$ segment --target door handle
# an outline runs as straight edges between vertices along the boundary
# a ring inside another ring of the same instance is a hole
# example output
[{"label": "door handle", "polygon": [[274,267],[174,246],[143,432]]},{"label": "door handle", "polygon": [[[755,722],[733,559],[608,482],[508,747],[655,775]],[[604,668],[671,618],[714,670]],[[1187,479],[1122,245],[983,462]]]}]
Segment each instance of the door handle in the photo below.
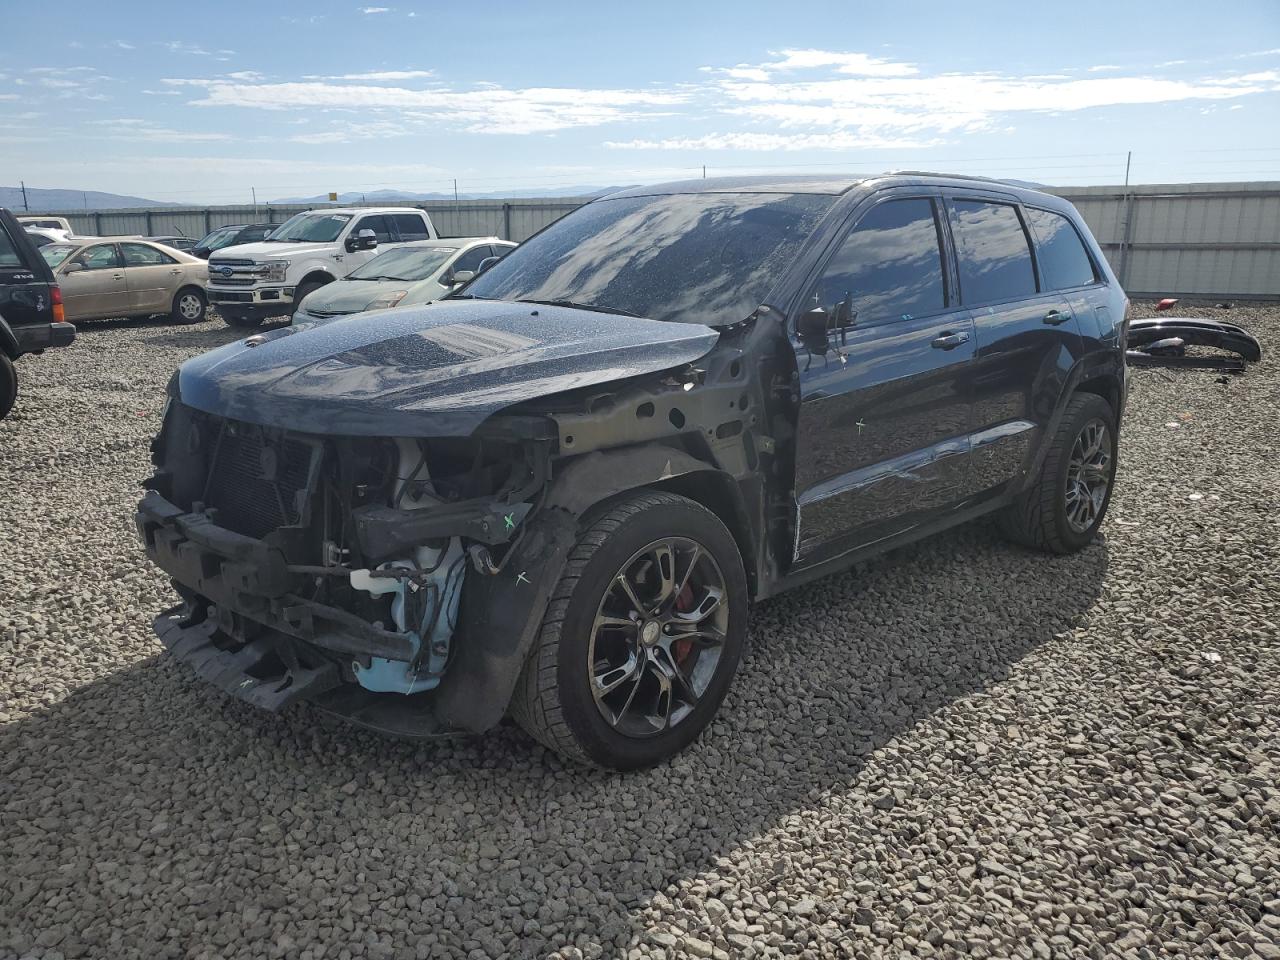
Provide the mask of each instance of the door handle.
[{"label": "door handle", "polygon": [[947,332],[935,338],[931,341],[931,347],[938,349],[949,350],[969,341],[969,334],[966,332]]},{"label": "door handle", "polygon": [[1050,325],[1059,325],[1068,321],[1072,318],[1072,314],[1068,311],[1060,311],[1054,308],[1046,314],[1043,319],[1044,323]]},{"label": "door handle", "polygon": [[111,279],[116,280],[123,280],[124,278],[123,273],[112,274]]}]

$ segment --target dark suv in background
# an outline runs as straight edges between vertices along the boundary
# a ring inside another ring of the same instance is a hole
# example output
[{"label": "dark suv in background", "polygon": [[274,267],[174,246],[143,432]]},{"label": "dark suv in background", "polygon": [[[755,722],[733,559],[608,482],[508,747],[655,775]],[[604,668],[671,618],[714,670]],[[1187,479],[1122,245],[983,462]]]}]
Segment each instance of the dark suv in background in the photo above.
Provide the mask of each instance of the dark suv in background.
[{"label": "dark suv in background", "polygon": [[192,246],[187,252],[202,259],[208,260],[212,252],[235,245],[261,241],[280,224],[264,223],[228,225],[216,228]]},{"label": "dark suv in background", "polygon": [[172,577],[183,602],[155,622],[166,647],[230,693],[272,710],[302,699],[370,726],[414,736],[490,728],[508,712],[542,743],[578,760],[626,769],[659,761],[690,743],[717,710],[742,654],[749,603],[984,513],[996,513],[1010,538],[1046,552],[1075,552],[1093,539],[1110,502],[1125,393],[1125,297],[1084,223],[1065,200],[991,180],[916,175],[704,180],[633,189],[589,203],[538,233],[448,299],[309,329],[284,327],[189,360],[171,380],[170,403],[137,519],[149,555]]},{"label": "dark suv in background", "polygon": [[7,416],[17,397],[17,378],[14,363],[20,356],[70,344],[75,336],[75,327],[66,322],[61,291],[56,283],[51,269],[22,225],[7,209],[0,208],[0,420]]}]

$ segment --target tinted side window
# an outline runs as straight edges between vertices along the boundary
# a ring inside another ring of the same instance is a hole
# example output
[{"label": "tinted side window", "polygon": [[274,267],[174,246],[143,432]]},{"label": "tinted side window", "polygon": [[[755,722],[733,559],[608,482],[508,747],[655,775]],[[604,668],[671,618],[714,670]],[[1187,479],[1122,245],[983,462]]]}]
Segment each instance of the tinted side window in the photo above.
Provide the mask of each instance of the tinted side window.
[{"label": "tinted side window", "polygon": [[969,306],[1035,295],[1037,288],[1028,240],[1016,208],[1010,204],[956,199],[951,205],[953,226],[957,247],[962,302]]},{"label": "tinted side window", "polygon": [[390,232],[389,226],[386,221],[386,217],[381,215],[363,217],[355,227],[351,235],[356,236],[363,230],[373,230],[379,243],[382,244],[394,242],[394,238]]},{"label": "tinted side window", "polygon": [[425,222],[422,217],[410,214],[397,214],[390,216],[399,232],[401,240],[408,241],[430,239]]},{"label": "tinted side window", "polygon": [[458,256],[451,268],[455,273],[461,271],[477,271],[480,263],[491,255],[488,245],[479,245],[464,252]]},{"label": "tinted side window", "polygon": [[1028,219],[1037,237],[1039,261],[1044,278],[1049,288],[1058,289],[1093,283],[1097,279],[1092,262],[1076,229],[1067,217],[1054,212],[1033,208],[1025,208]]},{"label": "tinted side window", "polygon": [[882,202],[867,213],[850,232],[824,270],[816,292],[818,303],[831,313],[848,299],[858,323],[873,323],[938,313],[946,307],[946,292],[938,227],[932,201],[924,197]]},{"label": "tinted side window", "polygon": [[254,242],[262,240],[270,231],[273,227],[265,226],[254,226],[246,227],[240,234],[238,238],[238,242],[243,243]]},{"label": "tinted side window", "polygon": [[121,247],[123,252],[126,266],[151,266],[177,263],[177,261],[160,251],[146,245],[131,243],[122,243]]},{"label": "tinted side window", "polygon": [[23,265],[15,245],[4,228],[0,225],[0,267],[18,267]]}]

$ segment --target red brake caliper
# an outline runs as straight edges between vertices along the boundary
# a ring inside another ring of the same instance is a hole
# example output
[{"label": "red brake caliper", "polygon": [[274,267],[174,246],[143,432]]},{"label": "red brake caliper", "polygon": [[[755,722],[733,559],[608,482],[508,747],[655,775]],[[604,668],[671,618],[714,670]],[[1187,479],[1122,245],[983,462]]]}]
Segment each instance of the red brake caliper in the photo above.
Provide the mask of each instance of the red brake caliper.
[{"label": "red brake caliper", "polygon": [[[678,639],[671,647],[676,660],[682,666],[689,657],[693,647],[693,639]],[[683,613],[689,612],[693,606],[693,591],[690,584],[686,583],[676,599],[675,604],[676,611]]]}]

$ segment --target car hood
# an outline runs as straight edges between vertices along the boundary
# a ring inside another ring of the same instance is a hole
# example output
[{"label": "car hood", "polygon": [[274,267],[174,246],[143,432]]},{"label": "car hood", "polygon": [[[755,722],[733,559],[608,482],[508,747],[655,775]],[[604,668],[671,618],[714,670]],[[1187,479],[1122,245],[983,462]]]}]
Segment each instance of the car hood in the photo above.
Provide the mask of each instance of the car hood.
[{"label": "car hood", "polygon": [[397,291],[413,290],[421,281],[404,281],[354,280],[346,279],[325,285],[308,295],[301,306],[303,311],[316,317],[323,317],[329,315],[348,314],[363,311],[379,296]]},{"label": "car hood", "polygon": [[251,243],[234,245],[215,250],[211,255],[211,259],[245,259],[259,261],[270,259],[294,259],[317,254],[328,254],[334,251],[334,243],[276,242],[259,241]]},{"label": "car hood", "polygon": [[706,326],[637,319],[579,309],[492,301],[445,301],[432,304],[371,312],[322,324],[300,324],[237,341],[185,362],[171,382],[170,393],[178,401],[214,415],[317,434],[391,436],[466,436],[494,412],[511,405],[571,389],[664,370],[698,359],[714,347],[719,333]]}]

